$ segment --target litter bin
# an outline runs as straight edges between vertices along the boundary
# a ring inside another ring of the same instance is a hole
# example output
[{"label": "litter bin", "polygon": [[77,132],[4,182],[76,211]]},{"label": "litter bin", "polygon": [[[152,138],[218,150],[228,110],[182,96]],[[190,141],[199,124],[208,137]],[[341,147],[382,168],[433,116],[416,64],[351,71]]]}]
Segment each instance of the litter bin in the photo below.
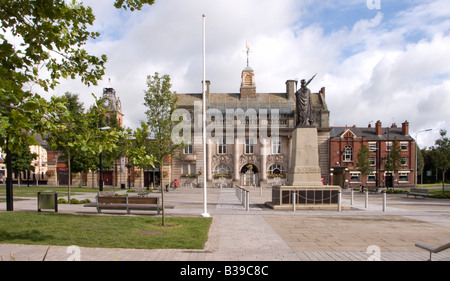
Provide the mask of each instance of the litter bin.
[{"label": "litter bin", "polygon": [[58,213],[58,202],[57,193],[53,191],[46,191],[42,192],[38,192],[37,196],[38,212],[41,212],[42,209],[54,209],[56,213],[57,211]]}]

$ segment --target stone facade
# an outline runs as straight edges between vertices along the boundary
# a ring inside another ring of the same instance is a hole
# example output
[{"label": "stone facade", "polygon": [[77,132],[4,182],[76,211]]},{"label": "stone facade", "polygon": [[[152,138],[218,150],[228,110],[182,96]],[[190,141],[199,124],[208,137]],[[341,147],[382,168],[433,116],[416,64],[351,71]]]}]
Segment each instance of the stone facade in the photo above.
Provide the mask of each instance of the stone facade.
[{"label": "stone facade", "polygon": [[[294,129],[296,117],[295,94],[297,86],[297,81],[293,80],[286,81],[286,93],[262,93],[256,91],[255,73],[253,69],[247,66],[242,72],[240,89],[239,93],[214,93],[210,91],[211,83],[206,80],[207,118],[207,165],[206,170],[209,186],[230,186],[236,184],[247,186],[271,186],[277,184],[285,184],[289,168],[292,148],[292,133]],[[183,186],[202,186],[203,177],[199,177],[205,170],[203,166],[203,148],[201,130],[196,131],[195,126],[201,117],[202,93],[178,93],[178,108],[188,110],[192,119],[192,145],[180,152],[178,156],[172,158],[172,181],[176,179]],[[329,123],[329,113],[325,100],[325,87],[311,95],[314,118],[313,126],[317,128],[318,134],[319,162],[322,178],[329,179],[329,163],[328,142],[330,130]]]}]

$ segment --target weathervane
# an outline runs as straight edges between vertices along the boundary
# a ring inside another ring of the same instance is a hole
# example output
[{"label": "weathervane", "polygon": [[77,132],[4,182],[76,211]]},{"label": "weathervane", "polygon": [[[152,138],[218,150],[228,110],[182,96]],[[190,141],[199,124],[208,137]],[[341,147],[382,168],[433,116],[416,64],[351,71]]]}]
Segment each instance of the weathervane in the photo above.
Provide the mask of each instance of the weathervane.
[{"label": "weathervane", "polygon": [[247,56],[247,67],[249,67],[249,53],[251,52],[250,49],[249,45],[246,43],[246,51],[243,52],[246,52]]}]

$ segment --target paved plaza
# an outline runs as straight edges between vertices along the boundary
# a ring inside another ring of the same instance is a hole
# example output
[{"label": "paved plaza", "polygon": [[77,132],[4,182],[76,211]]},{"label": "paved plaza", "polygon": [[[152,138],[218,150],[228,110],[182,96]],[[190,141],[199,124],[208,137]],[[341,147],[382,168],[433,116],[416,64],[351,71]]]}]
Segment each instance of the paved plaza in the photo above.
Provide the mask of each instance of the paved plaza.
[{"label": "paved plaza", "polygon": [[[233,188],[220,189],[212,188],[208,190],[208,211],[213,218],[208,239],[204,248],[199,250],[167,249],[146,250],[124,249],[79,248],[80,259],[84,261],[222,261],[364,261],[368,260],[403,261],[426,261],[429,257],[429,253],[414,246],[418,242],[435,248],[450,242],[450,200],[440,200],[428,198],[407,198],[405,194],[387,194],[387,209],[383,211],[381,194],[370,193],[368,206],[365,205],[365,195],[355,192],[352,205],[350,201],[350,191],[344,190],[342,199],[343,207],[341,212],[334,210],[274,210],[266,207],[263,202],[270,201],[271,189],[252,189],[250,193],[250,208],[247,212],[238,199]],[[166,209],[167,216],[200,216],[203,212],[203,189],[179,189],[165,193],[166,204],[175,205],[173,209]],[[41,260],[49,245],[36,246],[0,244],[0,257],[7,260],[12,252],[17,260]],[[74,253],[72,248],[51,245],[46,260],[62,261],[70,259]],[[59,213],[66,213],[98,215],[95,208],[88,208],[81,205],[73,205],[59,204]],[[35,198],[28,200],[14,201],[14,211],[36,211],[38,205]],[[433,255],[433,260],[447,260],[450,256],[450,250]],[[94,201],[95,193],[71,196],[80,199],[89,198]],[[99,215],[120,214],[127,215],[125,211],[105,211]],[[132,211],[132,215],[154,215],[154,212]],[[0,211],[6,210],[5,203],[0,203]],[[117,192],[124,192],[118,188]]]}]

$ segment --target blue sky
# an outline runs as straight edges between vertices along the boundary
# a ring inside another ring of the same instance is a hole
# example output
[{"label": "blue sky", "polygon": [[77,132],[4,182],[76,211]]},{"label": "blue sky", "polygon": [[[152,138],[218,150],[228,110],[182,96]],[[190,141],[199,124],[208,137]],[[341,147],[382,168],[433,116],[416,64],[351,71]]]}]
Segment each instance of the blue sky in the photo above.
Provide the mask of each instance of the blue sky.
[{"label": "blue sky", "polygon": [[367,126],[370,121],[382,120],[384,126],[409,121],[412,135],[421,130],[431,128],[433,132],[420,134],[418,140],[421,146],[431,146],[439,135],[439,129],[450,129],[450,94],[450,7],[447,0],[380,0],[381,9],[368,9],[367,0],[317,0],[155,0],[156,4],[134,13],[115,10],[111,0],[85,0],[83,4],[92,6],[97,19],[92,29],[100,32],[103,36],[87,45],[89,51],[96,54],[106,54],[109,58],[104,81],[97,87],[85,88],[75,81],[62,82],[54,94],[62,94],[67,90],[80,93],[86,104],[92,103],[91,92],[100,95],[109,78],[121,99],[125,115],[125,126],[134,127],[144,118],[143,96],[146,76],[157,72],[171,75],[174,92],[201,92],[202,66],[201,32],[202,14],[206,14],[207,26],[207,76],[213,92],[239,92],[241,70],[246,66],[245,46],[247,42],[251,47],[250,64],[255,71],[257,92],[284,92],[286,80],[308,78],[317,73],[317,77],[310,85],[312,92],[326,86],[326,98],[331,114],[331,124],[335,126],[352,125]]}]

